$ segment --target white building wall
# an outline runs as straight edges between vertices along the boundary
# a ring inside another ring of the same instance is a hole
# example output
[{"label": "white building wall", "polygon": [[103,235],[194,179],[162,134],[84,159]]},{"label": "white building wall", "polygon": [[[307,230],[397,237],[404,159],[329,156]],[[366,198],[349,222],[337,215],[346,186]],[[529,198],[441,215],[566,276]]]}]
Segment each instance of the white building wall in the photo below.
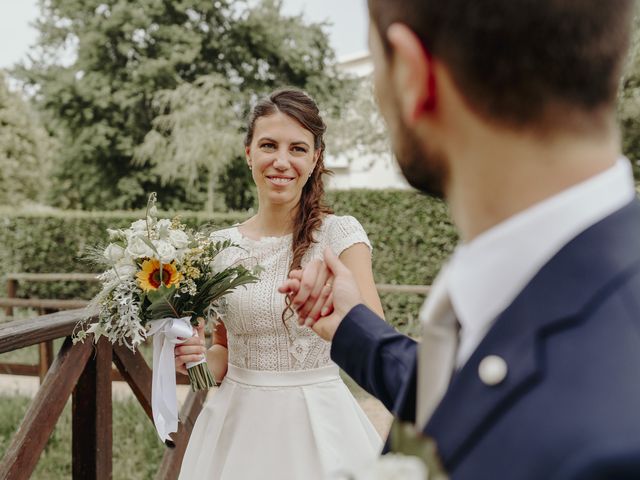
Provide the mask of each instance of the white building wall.
[{"label": "white building wall", "polygon": [[[335,156],[327,155],[325,162],[326,166],[334,172],[333,176],[329,177],[326,188],[339,190],[360,188],[377,189],[409,189],[410,187],[402,175],[392,152],[390,150],[388,154],[361,156],[349,159],[345,156]],[[373,65],[369,52],[360,53],[341,58],[338,65],[341,70],[350,74],[360,77],[371,75],[373,71]]]}]

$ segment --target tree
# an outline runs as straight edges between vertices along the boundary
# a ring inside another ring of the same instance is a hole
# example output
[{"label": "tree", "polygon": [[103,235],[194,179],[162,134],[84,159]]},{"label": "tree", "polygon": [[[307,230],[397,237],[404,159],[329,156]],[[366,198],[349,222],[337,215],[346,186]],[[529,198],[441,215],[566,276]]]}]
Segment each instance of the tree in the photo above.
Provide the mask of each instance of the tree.
[{"label": "tree", "polygon": [[256,188],[246,161],[245,156],[236,156],[225,166],[219,178],[219,189],[224,196],[227,207],[232,210],[247,210],[255,206],[255,201],[257,197]]},{"label": "tree", "polygon": [[50,154],[55,148],[55,144],[41,124],[39,118],[17,92],[11,92],[6,84],[4,75],[0,70],[0,205],[18,206],[27,203],[41,202],[49,182]]},{"label": "tree", "polygon": [[623,80],[618,109],[619,117],[622,128],[623,146],[623,150],[625,154],[632,162],[634,169],[634,174],[636,179],[640,179],[640,16],[636,15],[634,19],[634,28],[630,52],[626,70]]},{"label": "tree", "polygon": [[155,110],[161,112],[152,122],[153,128],[146,136],[144,142],[136,150],[135,157],[139,163],[153,166],[151,172],[158,175],[164,183],[179,179],[186,181],[189,187],[193,188],[200,177],[206,172],[207,198],[206,210],[212,213],[214,203],[213,192],[217,177],[222,167],[242,150],[241,117],[238,108],[239,103],[231,93],[224,78],[217,74],[199,77],[193,84],[185,82],[173,90],[162,90],[153,97]]},{"label": "tree", "polygon": [[[194,185],[181,175],[166,177],[167,155],[159,164],[141,152],[144,161],[134,162],[134,154],[151,131],[167,137],[167,145],[177,146],[177,135],[163,128],[163,122],[185,125],[184,121],[170,115],[171,91],[189,89],[194,96],[206,89],[201,76],[220,74],[233,98],[234,112],[246,113],[249,103],[266,91],[287,84],[304,88],[330,109],[335,109],[342,84],[335,70],[335,57],[321,24],[306,24],[301,17],[286,17],[281,14],[281,0],[266,0],[252,8],[243,0],[138,0],[41,0],[42,17],[38,24],[40,34],[39,47],[30,64],[13,72],[36,92],[36,103],[55,120],[63,145],[55,170],[57,204],[64,207],[99,208],[127,208],[144,206],[149,190],[157,190],[164,207],[201,207],[208,185]],[[188,170],[192,172],[213,162],[195,155],[188,155],[194,163]],[[65,64],[64,50],[74,44],[77,56]],[[157,111],[164,97],[166,111]],[[152,136],[150,142],[160,145],[159,138]],[[191,107],[181,106],[184,114]],[[157,113],[161,118],[153,123]],[[208,149],[193,146],[203,152]]]},{"label": "tree", "polygon": [[348,79],[348,87],[342,101],[342,107],[339,114],[328,115],[327,126],[327,150],[334,155],[343,155],[349,159],[365,156],[373,158],[382,155],[388,155],[391,150],[391,145],[386,125],[376,104],[372,74],[359,78]]}]

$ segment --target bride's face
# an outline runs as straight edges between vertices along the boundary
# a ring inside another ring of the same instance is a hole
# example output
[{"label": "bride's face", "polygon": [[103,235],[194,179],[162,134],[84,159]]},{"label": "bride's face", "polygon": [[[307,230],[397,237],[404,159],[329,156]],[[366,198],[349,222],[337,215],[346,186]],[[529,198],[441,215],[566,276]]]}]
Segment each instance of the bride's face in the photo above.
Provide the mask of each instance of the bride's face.
[{"label": "bride's face", "polygon": [[298,204],[302,190],[315,166],[320,152],[314,149],[314,137],[312,133],[288,115],[278,112],[274,114],[258,118],[255,123],[252,142],[246,149],[246,158],[252,170],[252,175],[258,190],[259,201],[277,204]]}]

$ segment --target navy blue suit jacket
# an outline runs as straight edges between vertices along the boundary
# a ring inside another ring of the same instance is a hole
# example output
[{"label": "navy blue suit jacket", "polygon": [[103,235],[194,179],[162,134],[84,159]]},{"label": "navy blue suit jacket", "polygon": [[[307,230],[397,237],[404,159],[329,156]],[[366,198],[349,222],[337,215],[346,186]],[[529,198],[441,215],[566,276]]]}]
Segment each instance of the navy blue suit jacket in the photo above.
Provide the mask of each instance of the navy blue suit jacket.
[{"label": "navy blue suit jacket", "polygon": [[[469,360],[454,376],[446,394],[423,432],[435,439],[443,464],[453,479],[561,480],[640,479],[640,203],[634,201],[580,234],[557,253],[538,273],[496,321]],[[414,421],[416,409],[416,377],[417,343],[397,332],[362,304],[352,310],[339,326],[332,344],[332,359],[401,420]],[[506,361],[509,370],[503,383],[488,387],[479,378],[478,365],[486,355],[498,355]]]}]

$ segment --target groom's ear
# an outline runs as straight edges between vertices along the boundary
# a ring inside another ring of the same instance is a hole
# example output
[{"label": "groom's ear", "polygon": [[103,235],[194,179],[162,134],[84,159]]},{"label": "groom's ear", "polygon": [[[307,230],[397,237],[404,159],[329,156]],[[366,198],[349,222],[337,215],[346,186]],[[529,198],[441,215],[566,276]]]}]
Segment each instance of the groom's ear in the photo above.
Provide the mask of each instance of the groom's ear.
[{"label": "groom's ear", "polygon": [[392,50],[391,81],[396,92],[403,119],[407,125],[412,125],[424,115],[432,111],[436,104],[436,94],[434,70],[434,62],[418,37],[409,27],[400,23],[394,23],[387,29],[387,37]]}]

